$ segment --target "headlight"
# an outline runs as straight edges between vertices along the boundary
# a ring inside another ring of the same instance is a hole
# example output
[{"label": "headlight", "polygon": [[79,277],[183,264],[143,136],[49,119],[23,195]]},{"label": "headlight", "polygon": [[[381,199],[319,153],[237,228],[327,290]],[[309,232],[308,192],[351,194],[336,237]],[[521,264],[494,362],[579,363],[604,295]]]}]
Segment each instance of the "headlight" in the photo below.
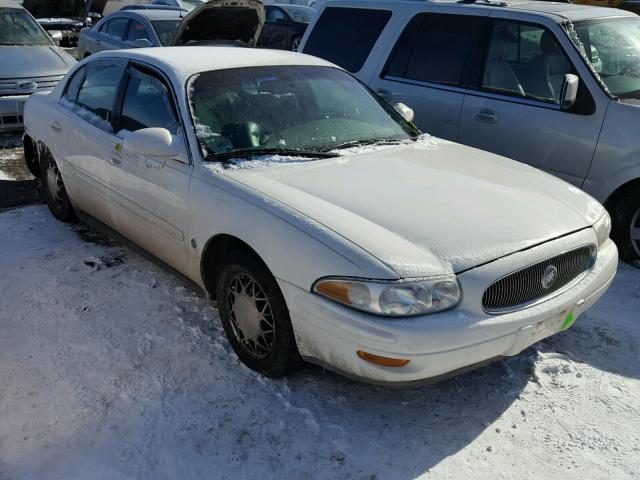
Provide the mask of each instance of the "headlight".
[{"label": "headlight", "polygon": [[595,229],[598,245],[600,246],[607,241],[610,235],[611,229],[611,219],[609,214],[605,211],[601,218],[594,224],[593,228]]},{"label": "headlight", "polygon": [[317,281],[313,287],[313,292],[331,300],[361,311],[381,316],[402,317],[422,315],[450,309],[458,305],[461,298],[461,291],[456,277],[453,275],[414,281],[374,281],[345,278],[327,278]]}]

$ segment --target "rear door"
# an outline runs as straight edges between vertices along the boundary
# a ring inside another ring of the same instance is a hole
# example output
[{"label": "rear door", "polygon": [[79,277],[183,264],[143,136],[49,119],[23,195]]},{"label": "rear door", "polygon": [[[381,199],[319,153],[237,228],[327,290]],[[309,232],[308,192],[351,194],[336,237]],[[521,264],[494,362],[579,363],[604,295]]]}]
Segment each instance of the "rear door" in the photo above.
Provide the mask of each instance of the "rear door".
[{"label": "rear door", "polygon": [[405,103],[415,110],[415,122],[423,131],[445,139],[457,140],[459,135],[460,117],[467,86],[472,72],[474,55],[481,47],[486,30],[487,20],[484,11],[480,16],[425,12],[416,14],[408,23],[378,67],[378,74],[371,79],[370,86],[390,103]]},{"label": "rear door", "polygon": [[112,226],[113,224],[108,207],[110,192],[106,177],[106,163],[118,140],[114,133],[114,105],[127,62],[120,59],[101,59],[91,61],[75,72],[66,87],[58,109],[52,109],[53,121],[51,125],[52,134],[58,138],[59,152],[66,181],[72,197],[82,210]]},{"label": "rear door", "polygon": [[288,16],[282,8],[272,5],[267,5],[265,8],[265,21],[258,43],[261,46],[265,46],[271,48],[287,48],[287,30]]},{"label": "rear door", "polygon": [[[517,160],[552,173],[580,187],[588,172],[606,111],[606,104],[599,104],[599,98],[591,95],[585,81],[588,74],[582,63],[575,62],[551,28],[540,24],[516,20],[495,18],[492,22],[491,32],[486,50],[479,59],[481,64],[475,86],[467,92],[462,113],[460,142]],[[560,98],[565,74],[578,74],[580,81],[578,100],[572,109],[565,110],[560,109]],[[559,31],[567,43],[566,35]]]},{"label": "rear door", "polygon": [[[118,231],[168,264],[177,268],[182,265],[187,254],[188,216],[187,206],[189,184],[192,168],[188,151],[185,132],[177,112],[175,96],[168,81],[158,72],[144,65],[132,64],[127,69],[121,95],[117,127],[120,139],[108,156],[109,160],[106,166],[109,186],[113,197],[110,207]],[[154,158],[128,153],[120,146],[127,132],[151,127],[165,128],[180,139],[183,146],[181,153],[174,158]]]}]

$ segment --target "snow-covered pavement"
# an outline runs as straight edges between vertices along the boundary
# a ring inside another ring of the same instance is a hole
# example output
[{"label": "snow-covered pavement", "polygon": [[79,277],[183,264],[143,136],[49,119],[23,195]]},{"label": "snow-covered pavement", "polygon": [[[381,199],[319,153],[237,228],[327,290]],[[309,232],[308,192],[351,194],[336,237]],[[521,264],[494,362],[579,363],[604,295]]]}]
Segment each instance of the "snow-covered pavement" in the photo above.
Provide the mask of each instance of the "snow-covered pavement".
[{"label": "snow-covered pavement", "polygon": [[71,227],[56,222],[42,205],[0,213],[0,479],[262,479],[273,478],[312,479],[521,479],[605,479],[640,478],[640,271],[623,264],[608,295],[570,329],[515,357],[475,372],[429,387],[409,390],[391,390],[357,383],[310,366],[286,380],[264,379],[239,364],[224,336],[215,311],[200,294],[138,255],[80,227]]}]

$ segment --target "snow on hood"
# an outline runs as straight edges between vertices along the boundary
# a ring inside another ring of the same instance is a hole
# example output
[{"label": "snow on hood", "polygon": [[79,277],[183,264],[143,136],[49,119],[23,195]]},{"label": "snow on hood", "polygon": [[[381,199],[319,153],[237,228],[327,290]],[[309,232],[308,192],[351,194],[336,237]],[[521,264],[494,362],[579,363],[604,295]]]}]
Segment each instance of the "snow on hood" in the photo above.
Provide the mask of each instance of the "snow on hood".
[{"label": "snow on hood", "polygon": [[175,35],[173,45],[178,46],[194,43],[227,42],[239,42],[247,46],[255,46],[265,20],[263,3],[259,0],[210,0],[191,11],[181,22],[178,30]]},{"label": "snow on hood", "polygon": [[501,257],[590,226],[602,215],[603,207],[588,195],[563,181],[528,166],[479,150],[440,140],[434,140],[322,160],[298,159],[288,165],[284,159],[260,159],[242,162],[230,168],[210,167],[260,192],[280,201],[353,242],[387,265],[404,278],[459,272]]}]

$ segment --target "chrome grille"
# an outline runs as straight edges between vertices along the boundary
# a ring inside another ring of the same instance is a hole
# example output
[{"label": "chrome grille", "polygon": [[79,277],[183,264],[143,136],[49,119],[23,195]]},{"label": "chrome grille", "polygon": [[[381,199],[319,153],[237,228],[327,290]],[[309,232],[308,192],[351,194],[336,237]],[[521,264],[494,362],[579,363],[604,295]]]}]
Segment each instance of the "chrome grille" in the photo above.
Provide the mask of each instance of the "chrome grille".
[{"label": "chrome grille", "polygon": [[524,306],[557,292],[578,278],[590,268],[596,254],[596,247],[591,245],[582,247],[559,255],[509,274],[490,285],[483,294],[482,303],[484,310],[490,313],[502,312]]},{"label": "chrome grille", "polygon": [[[35,92],[36,91],[43,91],[52,90],[63,77],[64,76],[50,76],[48,77],[20,78],[18,79],[0,79],[0,96],[23,95],[27,95]],[[19,84],[24,83],[28,83],[33,81],[36,85],[36,89],[28,89],[20,88]]]}]

